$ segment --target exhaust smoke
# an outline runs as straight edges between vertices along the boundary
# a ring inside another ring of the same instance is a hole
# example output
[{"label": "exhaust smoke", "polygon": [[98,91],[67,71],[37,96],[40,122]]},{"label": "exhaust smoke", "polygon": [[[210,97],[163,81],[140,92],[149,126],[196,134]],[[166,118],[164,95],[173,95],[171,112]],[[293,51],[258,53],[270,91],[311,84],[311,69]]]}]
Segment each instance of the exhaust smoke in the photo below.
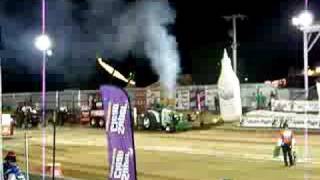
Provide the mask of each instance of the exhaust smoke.
[{"label": "exhaust smoke", "polygon": [[162,87],[165,92],[165,96],[173,99],[175,90],[177,77],[180,72],[180,60],[177,48],[176,38],[168,33],[167,26],[175,22],[175,13],[169,5],[168,1],[146,1],[141,1],[131,5],[128,9],[126,13],[120,16],[118,30],[115,41],[115,50],[116,54],[128,53],[130,51],[134,51],[135,54],[139,56],[146,56],[151,62],[152,68],[158,75]]},{"label": "exhaust smoke", "polygon": [[[54,72],[57,74],[63,74],[66,82],[71,83],[80,83],[80,81],[88,80],[95,70],[95,58],[97,54],[110,59],[123,59],[131,52],[136,56],[145,57],[150,60],[151,65],[153,69],[159,77],[163,89],[167,92],[167,96],[172,97],[175,89],[177,76],[180,72],[180,60],[177,48],[177,43],[175,37],[168,32],[167,26],[175,23],[175,12],[170,6],[167,0],[143,0],[128,4],[125,0],[83,0],[81,4],[74,1],[56,0],[52,0],[48,2],[48,11],[47,18],[49,33],[54,41],[53,54],[52,58],[48,63],[48,72]],[[39,12],[40,4],[30,4],[25,7],[26,11],[17,12],[13,15],[9,15],[4,12],[5,8],[8,4],[17,6],[11,1],[0,1],[0,9],[3,10],[0,14],[0,21],[7,25],[3,27],[3,35],[5,38],[6,46],[5,57],[15,56],[32,71],[38,71],[40,67],[38,61],[39,57],[39,53],[33,46],[33,39],[39,33],[35,27],[38,25]],[[25,12],[29,12],[30,8],[33,14],[29,16],[19,16]],[[21,3],[16,5],[22,7]]]}]

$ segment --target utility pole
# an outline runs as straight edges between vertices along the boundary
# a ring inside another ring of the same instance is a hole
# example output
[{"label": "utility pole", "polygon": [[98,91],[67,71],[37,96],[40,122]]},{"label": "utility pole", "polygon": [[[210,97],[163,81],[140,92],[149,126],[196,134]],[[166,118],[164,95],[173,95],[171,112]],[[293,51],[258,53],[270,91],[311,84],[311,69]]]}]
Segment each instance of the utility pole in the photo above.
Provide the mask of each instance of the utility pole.
[{"label": "utility pole", "polygon": [[239,14],[232,14],[234,15],[227,16],[223,16],[224,19],[228,21],[232,20],[233,28],[233,42],[232,46],[233,52],[233,67],[234,71],[238,76],[237,65],[237,45],[238,47],[237,40],[237,32],[236,25],[237,27],[236,21],[239,17],[240,20],[244,20],[246,17],[245,15]]},{"label": "utility pole", "polygon": [[308,100],[309,94],[309,85],[308,68],[308,43],[309,45],[308,36],[308,32],[304,31],[303,32],[303,52],[304,58],[303,56],[304,62],[304,85],[305,95],[305,99]]},{"label": "utility pole", "polygon": [[[304,79],[305,97],[307,101],[309,98],[309,85],[308,62],[308,58],[309,52],[313,47],[320,37],[320,24],[313,24],[313,15],[312,13],[308,11],[308,0],[305,0],[305,10],[298,16],[293,17],[292,20],[293,25],[298,27],[303,33],[303,45],[304,73],[303,71],[304,77]],[[309,179],[309,166],[307,166],[307,164],[311,164],[309,155],[308,128],[308,121],[307,110],[305,107],[305,113],[304,124],[305,128],[304,133],[304,152],[305,168],[304,179]],[[311,41],[313,33],[317,33],[316,37]],[[308,43],[311,42],[311,44]]]}]

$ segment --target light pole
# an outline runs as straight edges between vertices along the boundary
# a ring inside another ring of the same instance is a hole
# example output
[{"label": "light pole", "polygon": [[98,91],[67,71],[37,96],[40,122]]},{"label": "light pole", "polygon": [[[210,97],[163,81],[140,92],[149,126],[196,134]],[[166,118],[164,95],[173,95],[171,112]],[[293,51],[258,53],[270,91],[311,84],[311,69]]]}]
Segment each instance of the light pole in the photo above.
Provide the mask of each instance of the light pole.
[{"label": "light pole", "polygon": [[42,34],[36,38],[35,42],[35,46],[41,51],[42,51],[42,57],[43,55],[42,62],[42,125],[43,123],[42,132],[42,180],[45,180],[46,173],[45,170],[45,159],[46,141],[46,137],[45,118],[45,94],[46,88],[45,84],[46,74],[46,58],[47,52],[51,47],[51,42],[50,38],[46,35],[46,0],[42,0],[41,7],[41,14],[42,20],[41,25]]},{"label": "light pole", "polygon": [[[292,24],[298,27],[303,33],[303,43],[304,71],[303,70],[304,78],[304,82],[305,98],[308,99],[309,92],[308,71],[308,54],[309,52],[320,37],[320,25],[314,25],[313,22],[313,17],[312,13],[306,10],[297,16],[292,18]],[[317,36],[311,41],[311,36],[313,33],[317,33]],[[309,46],[309,42],[311,42],[311,43]]]},{"label": "light pole", "polygon": [[[309,52],[320,37],[320,25],[314,25],[313,22],[313,14],[307,10],[307,4],[308,1],[306,0],[305,6],[306,10],[304,10],[301,14],[297,16],[292,18],[292,21],[293,25],[297,26],[303,33],[303,38],[304,68],[304,83],[305,97],[307,101],[309,96],[308,68],[308,54]],[[304,146],[304,155],[305,163],[307,164],[309,160],[308,138],[308,117],[306,113],[306,109],[305,107],[305,112],[306,116],[305,119]],[[317,33],[316,37],[312,40],[310,46],[309,44],[311,37],[313,33]],[[309,179],[308,173],[307,171],[305,174],[305,179]]]},{"label": "light pole", "polygon": [[[45,112],[46,86],[46,63],[47,55],[49,54],[52,44],[50,39],[48,35],[45,34],[44,27],[43,30],[42,34],[35,38],[35,45],[37,49],[39,49],[42,53],[42,98],[42,128],[43,132],[42,153],[42,165],[43,163],[42,170],[42,175],[43,175],[42,179],[45,180],[45,160],[46,140],[46,129],[45,116]],[[43,5],[43,9],[45,7],[44,3]]]},{"label": "light pole", "polygon": [[45,160],[46,140],[46,132],[45,113],[45,109],[46,89],[46,61],[48,53],[51,47],[51,41],[49,37],[43,32],[42,34],[35,39],[35,45],[42,53],[43,58],[42,59],[42,131],[43,135],[42,150],[42,175],[43,175],[42,179],[45,180]]},{"label": "light pole", "polygon": [[242,20],[245,18],[246,18],[246,16],[241,14],[233,14],[235,15],[228,16],[224,16],[223,18],[228,21],[232,20],[233,30],[233,42],[232,46],[233,52],[233,69],[236,74],[237,75],[238,75],[237,66],[237,46],[238,48],[237,39],[237,28],[236,21],[238,18]]}]

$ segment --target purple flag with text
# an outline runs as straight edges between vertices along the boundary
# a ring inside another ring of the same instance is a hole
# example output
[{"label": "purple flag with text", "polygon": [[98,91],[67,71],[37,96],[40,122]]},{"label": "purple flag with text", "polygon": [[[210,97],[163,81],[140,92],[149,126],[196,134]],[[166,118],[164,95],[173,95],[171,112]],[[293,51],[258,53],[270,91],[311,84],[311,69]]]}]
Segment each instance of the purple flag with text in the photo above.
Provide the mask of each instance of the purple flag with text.
[{"label": "purple flag with text", "polygon": [[128,96],[126,92],[119,88],[112,86],[107,86],[107,85],[100,88],[103,100],[103,104],[105,112],[106,128],[106,132],[108,148],[109,169],[109,173],[108,180],[136,180],[136,167],[135,152],[133,130],[133,124],[131,113],[131,109]]}]

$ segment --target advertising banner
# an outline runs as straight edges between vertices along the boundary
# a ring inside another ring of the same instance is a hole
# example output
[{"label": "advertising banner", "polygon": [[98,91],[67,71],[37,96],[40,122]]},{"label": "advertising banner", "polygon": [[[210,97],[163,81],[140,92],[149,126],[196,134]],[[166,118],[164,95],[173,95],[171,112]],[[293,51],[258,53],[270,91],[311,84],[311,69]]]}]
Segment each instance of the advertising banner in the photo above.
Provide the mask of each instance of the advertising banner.
[{"label": "advertising banner", "polygon": [[218,93],[216,88],[208,86],[206,86],[205,89],[205,103],[208,108],[208,110],[216,110],[215,107],[215,96],[218,96]]},{"label": "advertising banner", "polygon": [[293,101],[289,100],[273,100],[271,104],[272,108],[272,110],[276,111],[289,112],[297,112],[301,113],[306,112],[310,112],[314,113],[319,112],[319,105],[318,101],[309,101],[297,100]]},{"label": "advertising banner", "polygon": [[156,103],[160,103],[161,94],[160,91],[149,90],[149,88],[146,92],[146,102],[148,107],[149,107]]},{"label": "advertising banner", "polygon": [[189,110],[190,106],[189,89],[185,88],[186,89],[178,89],[176,92],[176,109],[181,110]]},{"label": "advertising banner", "polygon": [[273,127],[273,118],[271,117],[243,117],[240,123],[241,126],[246,127]]},{"label": "advertising banner", "polygon": [[291,113],[287,115],[284,112],[283,116],[278,114],[273,116],[246,116],[242,117],[242,119],[240,123],[241,126],[246,127],[267,127],[280,128],[287,124],[289,128],[297,128],[297,129],[301,128],[305,128],[306,122],[307,124],[309,129],[320,129],[320,117],[317,115],[310,115],[298,114],[292,115]]},{"label": "advertising banner", "polygon": [[190,109],[195,110],[205,110],[208,108],[205,105],[205,89],[201,88],[196,88],[198,89],[193,89],[191,90],[189,96],[190,94]]},{"label": "advertising banner", "polygon": [[133,121],[131,115],[131,109],[127,94],[122,90],[118,88],[111,86],[102,86],[100,89],[102,95],[104,108],[105,112],[106,126],[106,132],[108,148],[108,158],[110,167],[108,180],[136,180],[136,168],[135,151],[133,131]]}]

